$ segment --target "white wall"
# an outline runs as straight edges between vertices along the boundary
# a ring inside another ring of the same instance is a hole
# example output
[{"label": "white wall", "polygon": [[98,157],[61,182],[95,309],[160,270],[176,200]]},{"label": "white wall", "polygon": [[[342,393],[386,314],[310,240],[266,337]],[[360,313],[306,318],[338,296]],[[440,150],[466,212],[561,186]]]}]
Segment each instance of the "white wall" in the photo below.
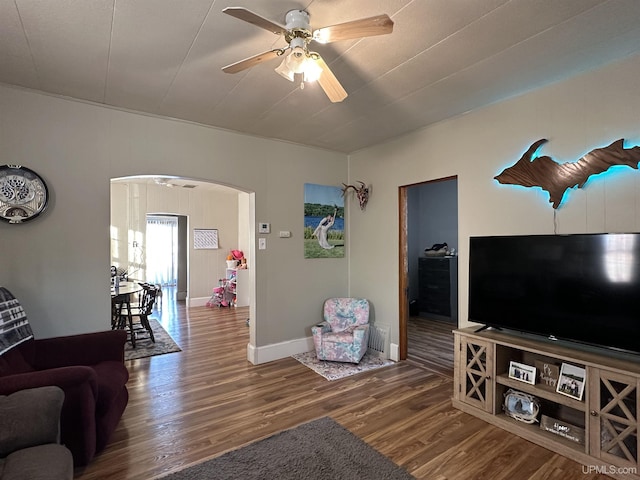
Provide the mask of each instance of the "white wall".
[{"label": "white wall", "polygon": [[[194,124],[127,112],[59,98],[0,85],[0,164],[22,164],[40,173],[48,184],[51,194],[51,203],[43,216],[23,225],[0,224],[0,284],[10,289],[23,303],[37,338],[101,330],[109,327],[110,299],[106,289],[109,265],[110,179],[145,174],[177,176],[220,183],[251,193],[255,206],[255,221],[271,222],[271,231],[291,230],[292,238],[280,239],[274,234],[267,235],[268,250],[254,250],[251,267],[256,278],[255,306],[251,311],[251,344],[254,349],[254,361],[261,362],[270,357],[261,353],[263,347],[310,336],[310,327],[321,318],[321,304],[326,297],[347,294],[347,259],[307,260],[303,259],[303,185],[307,182],[339,186],[347,177],[346,155],[237,134]],[[254,223],[249,231],[253,239],[255,228]]]},{"label": "white wall", "polygon": [[372,183],[372,194],[366,212],[352,211],[350,227],[352,245],[350,263],[351,294],[368,297],[375,306],[376,317],[395,326],[391,340],[398,343],[398,186],[458,175],[459,236],[457,246],[459,253],[459,307],[461,327],[467,325],[468,240],[471,235],[554,233],[554,212],[559,233],[640,231],[640,172],[629,168],[591,181],[584,190],[572,190],[556,213],[548,202],[548,195],[539,189],[503,186],[492,178],[520,158],[532,143],[541,138],[549,139],[542,152],[561,162],[574,161],[593,148],[604,146],[619,138],[627,138],[627,146],[640,145],[640,91],[637,84],[640,74],[640,55],[576,78],[451,119],[386,144],[358,152],[350,156],[350,178]]}]

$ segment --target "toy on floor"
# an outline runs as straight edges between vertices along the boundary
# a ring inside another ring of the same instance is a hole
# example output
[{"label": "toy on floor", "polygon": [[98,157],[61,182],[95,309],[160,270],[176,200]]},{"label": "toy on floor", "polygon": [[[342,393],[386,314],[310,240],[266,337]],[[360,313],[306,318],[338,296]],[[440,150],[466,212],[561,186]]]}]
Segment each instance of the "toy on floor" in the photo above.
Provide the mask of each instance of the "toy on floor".
[{"label": "toy on floor", "polygon": [[235,283],[231,282],[227,279],[220,279],[218,286],[213,288],[213,293],[206,305],[208,307],[230,307],[234,305],[235,293]]}]

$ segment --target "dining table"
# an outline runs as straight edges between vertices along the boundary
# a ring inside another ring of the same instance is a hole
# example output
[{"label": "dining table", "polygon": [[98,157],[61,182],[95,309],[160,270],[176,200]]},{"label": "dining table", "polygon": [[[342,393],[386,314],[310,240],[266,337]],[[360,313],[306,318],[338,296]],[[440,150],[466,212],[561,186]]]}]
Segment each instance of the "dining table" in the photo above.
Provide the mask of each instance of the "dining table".
[{"label": "dining table", "polygon": [[142,283],[135,281],[129,281],[123,282],[121,281],[116,287],[112,282],[111,287],[111,297],[113,298],[119,296],[130,296],[134,294],[143,290]]}]

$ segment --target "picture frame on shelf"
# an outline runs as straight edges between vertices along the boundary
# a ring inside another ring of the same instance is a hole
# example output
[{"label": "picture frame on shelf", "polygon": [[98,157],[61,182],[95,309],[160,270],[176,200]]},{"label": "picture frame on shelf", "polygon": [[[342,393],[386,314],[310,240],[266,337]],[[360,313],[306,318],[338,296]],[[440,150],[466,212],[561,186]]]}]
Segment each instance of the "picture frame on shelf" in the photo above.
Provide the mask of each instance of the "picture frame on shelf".
[{"label": "picture frame on shelf", "polygon": [[544,390],[555,392],[557,388],[560,368],[560,364],[553,363],[548,361],[536,360],[534,364],[537,370],[537,386]]},{"label": "picture frame on shelf", "polygon": [[582,400],[584,391],[586,374],[585,368],[580,367],[567,363],[563,363],[561,367],[556,392],[573,398],[580,401]]},{"label": "picture frame on shelf", "polygon": [[533,385],[535,384],[536,380],[536,367],[513,361],[510,361],[509,372],[509,378]]}]

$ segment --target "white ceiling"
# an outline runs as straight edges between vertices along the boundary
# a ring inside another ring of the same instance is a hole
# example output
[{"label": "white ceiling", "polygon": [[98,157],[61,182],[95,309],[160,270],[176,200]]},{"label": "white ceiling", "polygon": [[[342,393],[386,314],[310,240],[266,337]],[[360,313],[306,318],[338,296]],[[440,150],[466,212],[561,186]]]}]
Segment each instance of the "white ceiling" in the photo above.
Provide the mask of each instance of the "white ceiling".
[{"label": "white ceiling", "polygon": [[[444,119],[553,82],[640,51],[640,1],[634,0],[109,0],[0,0],[0,82],[93,102],[201,123],[231,130],[349,153],[387,140]],[[278,58],[235,75],[221,72],[223,66],[270,49],[286,46],[284,39],[265,30],[222,13],[227,6],[243,6],[281,25],[288,10],[307,9],[314,29],[386,12],[395,23],[393,34],[315,46],[350,95],[341,103],[332,104],[316,84],[307,84],[303,90],[274,73]]]}]

